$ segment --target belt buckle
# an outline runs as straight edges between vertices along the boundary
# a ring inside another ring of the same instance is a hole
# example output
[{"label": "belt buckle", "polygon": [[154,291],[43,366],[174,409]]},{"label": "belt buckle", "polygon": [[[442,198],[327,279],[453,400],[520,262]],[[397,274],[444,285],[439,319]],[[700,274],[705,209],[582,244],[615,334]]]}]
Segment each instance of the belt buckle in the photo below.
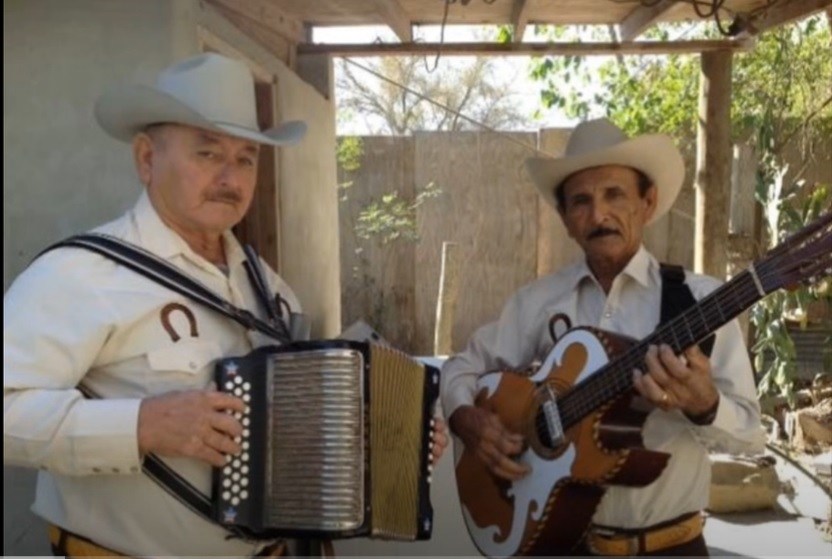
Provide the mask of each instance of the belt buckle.
[{"label": "belt buckle", "polygon": [[639,537],[637,536],[630,536],[626,538],[627,546],[627,551],[626,555],[630,556],[634,556],[639,554],[640,550]]},{"label": "belt buckle", "polygon": [[617,532],[600,528],[593,528],[590,533],[591,537],[587,539],[589,550],[596,555],[607,555],[609,550],[599,549],[595,544],[596,539],[608,542],[613,545],[625,544],[626,550],[621,556],[633,556],[638,555],[641,550],[639,535],[624,536]]}]

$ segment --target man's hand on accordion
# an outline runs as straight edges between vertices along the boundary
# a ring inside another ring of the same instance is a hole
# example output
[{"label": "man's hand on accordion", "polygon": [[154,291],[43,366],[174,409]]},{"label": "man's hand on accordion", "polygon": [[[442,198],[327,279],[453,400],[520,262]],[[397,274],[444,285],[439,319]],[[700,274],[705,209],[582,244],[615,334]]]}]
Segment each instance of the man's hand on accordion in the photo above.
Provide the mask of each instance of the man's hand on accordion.
[{"label": "man's hand on accordion", "polygon": [[242,425],[228,411],[245,412],[246,404],[237,397],[214,390],[201,390],[170,393],[144,399],[140,405],[138,423],[138,444],[140,454],[154,453],[163,456],[178,456],[195,458],[221,468],[226,463],[225,454],[238,454],[242,449],[234,439],[242,434]]},{"label": "man's hand on accordion", "polygon": [[447,429],[446,425],[443,419],[437,416],[434,420],[434,428],[432,434],[432,441],[431,450],[432,464],[437,464],[444,452],[444,451],[448,444]]}]

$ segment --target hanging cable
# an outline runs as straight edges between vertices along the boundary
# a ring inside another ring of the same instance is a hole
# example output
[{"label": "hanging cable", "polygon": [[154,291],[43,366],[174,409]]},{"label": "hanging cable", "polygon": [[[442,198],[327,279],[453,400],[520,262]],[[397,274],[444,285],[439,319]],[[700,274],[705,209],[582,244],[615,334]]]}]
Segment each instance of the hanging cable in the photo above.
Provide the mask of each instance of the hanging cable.
[{"label": "hanging cable", "polygon": [[448,17],[450,4],[457,0],[445,0],[443,16],[440,29],[440,38],[434,62],[433,68],[429,68],[427,64],[427,58],[424,59],[425,64],[425,68],[428,73],[432,73],[437,69],[442,50],[442,47],[444,43],[444,35]]}]

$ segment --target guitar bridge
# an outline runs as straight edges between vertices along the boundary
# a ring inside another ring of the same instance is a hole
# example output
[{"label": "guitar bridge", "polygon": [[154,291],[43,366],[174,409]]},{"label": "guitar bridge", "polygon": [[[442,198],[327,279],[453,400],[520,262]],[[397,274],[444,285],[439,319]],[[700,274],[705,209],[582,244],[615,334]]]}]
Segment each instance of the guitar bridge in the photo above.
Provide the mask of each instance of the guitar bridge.
[{"label": "guitar bridge", "polygon": [[546,399],[541,406],[551,447],[555,448],[561,445],[565,440],[562,424],[556,398],[556,393],[552,390],[551,386],[547,386]]}]

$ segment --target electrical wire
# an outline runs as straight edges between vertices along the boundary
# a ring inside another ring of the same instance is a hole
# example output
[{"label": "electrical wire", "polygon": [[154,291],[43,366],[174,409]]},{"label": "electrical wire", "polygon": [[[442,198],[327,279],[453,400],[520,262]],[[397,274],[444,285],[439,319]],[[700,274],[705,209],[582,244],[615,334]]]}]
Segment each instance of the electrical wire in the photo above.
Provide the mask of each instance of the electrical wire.
[{"label": "electrical wire", "polygon": [[343,58],[344,62],[348,63],[374,76],[383,81],[400,88],[404,91],[419,98],[468,122],[478,127],[501,136],[511,142],[533,151],[549,157],[556,157],[556,155],[540,149],[523,142],[509,134],[503,131],[498,130],[474,119],[423,94],[380,73],[349,58]]}]

